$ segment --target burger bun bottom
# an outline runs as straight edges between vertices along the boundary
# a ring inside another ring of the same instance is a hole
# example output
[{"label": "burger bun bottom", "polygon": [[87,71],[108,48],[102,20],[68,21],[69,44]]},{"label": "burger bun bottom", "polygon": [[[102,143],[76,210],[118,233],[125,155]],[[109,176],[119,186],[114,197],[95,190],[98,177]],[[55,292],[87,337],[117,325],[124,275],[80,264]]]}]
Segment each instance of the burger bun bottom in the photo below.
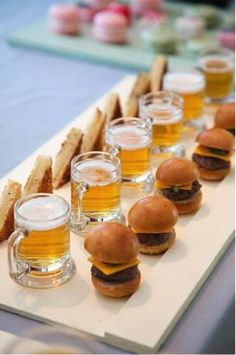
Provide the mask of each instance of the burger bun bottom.
[{"label": "burger bun bottom", "polygon": [[92,282],[97,291],[106,296],[116,298],[120,298],[128,296],[135,292],[139,286],[141,280],[141,276],[139,270],[136,276],[132,280],[123,282],[116,282],[118,283],[104,281],[92,275],[91,278],[92,278]]},{"label": "burger bun bottom", "polygon": [[156,255],[164,253],[167,250],[174,244],[176,236],[174,231],[174,233],[171,233],[169,239],[163,243],[159,245],[155,245],[151,246],[140,243],[140,247],[139,250],[142,254],[151,255]]},{"label": "burger bun bottom", "polygon": [[219,181],[223,179],[224,179],[225,176],[229,174],[230,170],[230,167],[225,169],[213,170],[209,170],[199,167],[199,168],[201,179],[212,181]]},{"label": "burger bun bottom", "polygon": [[202,193],[203,192],[199,191],[190,198],[185,200],[179,201],[172,201],[175,205],[180,215],[181,214],[188,214],[196,212],[200,208],[202,199]]}]

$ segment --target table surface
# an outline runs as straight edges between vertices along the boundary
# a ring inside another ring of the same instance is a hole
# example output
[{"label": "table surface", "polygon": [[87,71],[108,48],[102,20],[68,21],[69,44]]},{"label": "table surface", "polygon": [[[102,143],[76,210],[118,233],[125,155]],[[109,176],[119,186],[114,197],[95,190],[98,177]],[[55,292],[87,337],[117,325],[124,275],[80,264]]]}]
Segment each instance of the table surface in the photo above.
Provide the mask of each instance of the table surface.
[{"label": "table surface", "polygon": [[[18,164],[99,97],[130,71],[118,69],[86,62],[69,60],[32,51],[11,47],[5,43],[5,37],[13,31],[45,15],[48,7],[54,0],[1,0],[0,7],[0,133],[0,177],[4,176],[7,172]],[[218,265],[181,319],[177,326],[161,349],[159,353],[234,353],[234,245],[231,245]],[[39,323],[4,311],[0,311],[0,330],[30,338],[29,332],[39,327]],[[57,330],[60,340],[76,349],[80,349],[81,344],[91,352],[91,345],[94,353],[125,353],[121,350],[89,340],[72,338],[62,330]],[[53,338],[49,336],[40,340],[46,343],[51,344]],[[43,324],[43,330],[47,331],[49,327]],[[5,286],[0,284],[0,289]]]}]

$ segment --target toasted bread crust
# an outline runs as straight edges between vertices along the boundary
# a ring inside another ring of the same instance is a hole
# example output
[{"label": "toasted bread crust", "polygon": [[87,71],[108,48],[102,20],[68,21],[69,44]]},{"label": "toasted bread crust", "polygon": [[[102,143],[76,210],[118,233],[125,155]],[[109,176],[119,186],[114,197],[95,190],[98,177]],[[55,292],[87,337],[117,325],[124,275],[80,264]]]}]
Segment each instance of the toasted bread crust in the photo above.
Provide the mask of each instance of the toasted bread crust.
[{"label": "toasted bread crust", "polygon": [[101,128],[96,141],[95,148],[97,150],[104,150],[105,146],[105,142],[106,126],[109,122],[115,119],[122,117],[122,113],[119,95],[115,93],[113,93],[108,96],[106,103],[104,114],[105,114],[104,121]]},{"label": "toasted bread crust", "polygon": [[143,95],[144,95],[150,91],[150,78],[149,74],[144,72],[140,72],[137,77],[135,81],[131,92],[125,105],[123,116],[130,117],[138,117],[139,115],[139,98]]},{"label": "toasted bread crust", "polygon": [[168,62],[166,57],[162,56],[158,56],[153,63],[150,73],[151,83],[151,92],[156,92],[162,90],[163,78],[164,74],[167,72],[168,66]]},{"label": "toasted bread crust", "polygon": [[81,145],[81,154],[84,153],[95,150],[102,150],[100,137],[101,137],[103,127],[105,120],[105,116],[99,108],[96,108],[96,110],[92,120],[87,130],[84,134]]},{"label": "toasted bread crust", "polygon": [[0,200],[0,242],[1,242],[9,238],[9,237],[14,230],[14,206],[16,202],[21,196],[21,184],[18,183],[14,181],[9,180],[2,193]]},{"label": "toasted bread crust", "polygon": [[106,121],[107,123],[115,119],[122,117],[122,113],[119,95],[115,93],[113,93],[109,95],[107,99],[105,109]]},{"label": "toasted bread crust", "polygon": [[65,140],[62,144],[60,150],[57,155],[55,161],[53,175],[53,187],[56,189],[62,186],[70,180],[70,167],[71,161],[76,155],[80,154],[81,144],[83,135],[80,129],[72,128],[69,132]]},{"label": "toasted bread crust", "polygon": [[29,176],[25,186],[24,188],[23,195],[26,195],[36,193],[51,193],[53,192],[52,181],[52,158],[47,156],[38,156],[35,163],[34,167]]},{"label": "toasted bread crust", "polygon": [[130,96],[133,96],[138,97],[138,98],[147,93],[150,91],[150,78],[149,74],[144,72],[140,72],[137,77],[131,92]]},{"label": "toasted bread crust", "polygon": [[138,117],[139,115],[139,99],[135,96],[130,96],[127,101],[125,105],[123,116],[128,117]]}]

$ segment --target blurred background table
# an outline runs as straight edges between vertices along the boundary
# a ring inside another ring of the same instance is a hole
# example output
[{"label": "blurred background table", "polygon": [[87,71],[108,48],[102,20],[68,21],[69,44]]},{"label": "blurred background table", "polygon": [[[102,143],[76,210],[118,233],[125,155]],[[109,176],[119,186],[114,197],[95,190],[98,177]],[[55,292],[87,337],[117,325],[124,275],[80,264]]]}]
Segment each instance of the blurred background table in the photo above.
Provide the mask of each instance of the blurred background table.
[{"label": "blurred background table", "polygon": [[[49,5],[56,1],[50,0],[1,0],[0,7],[0,132],[0,177],[4,176],[7,172],[18,164],[94,101],[130,71],[79,61],[75,61],[28,50],[11,47],[5,43],[5,39],[7,35],[15,30],[44,16]],[[231,245],[218,265],[161,349],[159,353],[234,353],[234,245]],[[19,336],[28,330],[37,328],[37,322],[0,310],[0,329]],[[123,351],[103,344],[96,344],[94,353],[124,353]],[[70,344],[79,351],[81,341],[73,339]],[[70,343],[70,339],[64,334],[65,343]],[[42,340],[50,343],[50,338]],[[59,332],[63,340],[63,331]]]}]

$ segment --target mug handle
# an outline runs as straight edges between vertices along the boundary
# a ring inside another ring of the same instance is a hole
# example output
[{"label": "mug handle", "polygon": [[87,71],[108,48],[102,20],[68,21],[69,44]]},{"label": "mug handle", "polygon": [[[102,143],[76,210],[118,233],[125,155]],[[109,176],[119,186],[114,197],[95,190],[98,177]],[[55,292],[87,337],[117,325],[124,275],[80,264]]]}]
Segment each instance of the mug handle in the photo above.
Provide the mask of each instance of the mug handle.
[{"label": "mug handle", "polygon": [[78,223],[80,228],[83,229],[84,229],[87,224],[88,224],[89,220],[89,219],[84,217],[82,211],[82,206],[84,193],[89,190],[89,185],[87,184],[83,183],[79,186],[81,187],[77,187],[78,205],[78,212],[77,210],[78,216]]},{"label": "mug handle", "polygon": [[115,157],[118,155],[121,150],[121,147],[118,145],[115,145],[111,146],[108,150],[108,152],[114,156]]},{"label": "mug handle", "polygon": [[22,240],[27,237],[28,234],[27,231],[21,228],[17,228],[10,236],[8,240],[8,260],[9,272],[10,276],[14,279],[18,279],[22,277],[31,271],[31,267],[28,263],[23,261],[19,261],[18,257],[18,253],[19,245]]}]

